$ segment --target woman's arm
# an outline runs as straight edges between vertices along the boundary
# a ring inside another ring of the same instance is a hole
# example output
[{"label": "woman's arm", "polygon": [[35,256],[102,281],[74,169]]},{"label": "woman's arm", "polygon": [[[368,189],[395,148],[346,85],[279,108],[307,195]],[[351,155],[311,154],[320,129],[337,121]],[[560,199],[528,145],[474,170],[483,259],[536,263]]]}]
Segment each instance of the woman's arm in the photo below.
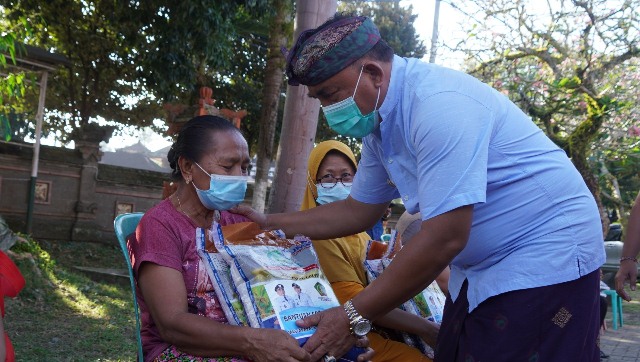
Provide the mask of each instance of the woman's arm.
[{"label": "woman's arm", "polygon": [[187,309],[187,293],[182,274],[174,269],[147,262],[140,266],[138,281],[145,301],[164,341],[174,345],[182,351],[195,355],[211,357],[220,356],[243,356],[255,361],[309,361],[309,354],[299,347],[297,341],[287,333],[281,330],[269,329],[261,329],[223,324],[199,315],[189,313]]}]

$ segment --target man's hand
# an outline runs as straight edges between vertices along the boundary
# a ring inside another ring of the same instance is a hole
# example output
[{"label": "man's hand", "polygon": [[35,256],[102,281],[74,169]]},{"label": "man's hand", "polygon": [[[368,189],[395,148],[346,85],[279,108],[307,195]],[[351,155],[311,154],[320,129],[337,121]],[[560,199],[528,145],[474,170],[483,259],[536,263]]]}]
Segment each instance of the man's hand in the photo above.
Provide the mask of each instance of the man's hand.
[{"label": "man's hand", "polygon": [[259,212],[247,205],[239,204],[228,210],[233,213],[242,215],[250,219],[256,223],[264,230],[269,230],[267,219],[267,215],[263,213]]},{"label": "man's hand", "polygon": [[[317,330],[303,346],[304,349],[311,354],[311,360],[316,361],[322,359],[324,355],[333,356],[337,358],[344,355],[357,341],[356,337],[350,334],[349,320],[343,308],[339,306],[320,312],[296,322],[299,327],[307,328],[313,326],[317,326]],[[367,352],[363,359],[370,358]]]},{"label": "man's hand", "polygon": [[636,290],[637,271],[637,264],[630,260],[625,260],[620,263],[620,267],[616,274],[615,279],[615,288],[617,292],[620,297],[627,301],[631,301],[632,298],[628,295],[624,288],[625,284],[629,284],[631,290],[634,291]]}]

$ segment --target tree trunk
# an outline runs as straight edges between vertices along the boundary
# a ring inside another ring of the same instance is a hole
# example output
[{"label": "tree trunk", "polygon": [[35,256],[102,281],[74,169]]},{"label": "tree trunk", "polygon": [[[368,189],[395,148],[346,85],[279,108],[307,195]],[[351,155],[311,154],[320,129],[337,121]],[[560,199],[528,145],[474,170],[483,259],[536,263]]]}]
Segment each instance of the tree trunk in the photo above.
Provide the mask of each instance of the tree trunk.
[{"label": "tree trunk", "polygon": [[[297,211],[299,209],[304,193],[307,177],[307,161],[314,142],[319,111],[319,101],[308,97],[307,86],[287,86],[283,124],[278,151],[276,172],[269,200],[269,213]],[[337,0],[306,0],[297,2],[295,34],[294,39],[303,31],[320,25],[335,13],[337,6]]]},{"label": "tree trunk", "polygon": [[288,29],[291,25],[288,15],[291,11],[290,0],[274,0],[272,3],[277,12],[271,22],[262,102],[261,106],[260,127],[257,148],[257,155],[255,181],[252,202],[252,207],[260,212],[264,212],[268,181],[268,174],[273,156],[273,145],[277,120],[277,114],[282,84],[285,61],[280,48],[286,46],[287,35],[292,32]]},{"label": "tree trunk", "polygon": [[606,211],[602,202],[600,188],[597,178],[587,161],[587,156],[590,151],[590,147],[604,120],[606,106],[602,104],[601,100],[593,98],[589,96],[584,96],[587,102],[588,112],[589,116],[573,131],[569,137],[569,155],[573,163],[582,176],[587,186],[593,195],[596,202],[601,219],[603,235],[604,238],[608,230],[610,222]]}]

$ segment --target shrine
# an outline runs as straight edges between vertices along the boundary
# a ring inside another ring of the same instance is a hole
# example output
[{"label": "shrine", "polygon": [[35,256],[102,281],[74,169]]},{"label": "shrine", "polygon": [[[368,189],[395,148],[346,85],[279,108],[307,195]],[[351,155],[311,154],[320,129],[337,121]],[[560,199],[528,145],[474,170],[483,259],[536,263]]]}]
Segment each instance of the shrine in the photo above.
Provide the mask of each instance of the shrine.
[{"label": "shrine", "polygon": [[179,132],[183,124],[193,117],[203,115],[212,115],[221,117],[226,119],[233,123],[239,129],[241,125],[241,121],[247,114],[247,110],[239,110],[235,111],[227,108],[217,108],[215,105],[215,99],[212,98],[213,92],[210,87],[201,87],[199,91],[199,99],[198,104],[190,106],[182,104],[165,104],[164,109],[167,114],[166,122],[168,126],[167,135],[173,136]]},{"label": "shrine", "polygon": [[[172,137],[177,134],[185,123],[192,118],[196,116],[207,115],[212,115],[221,117],[226,119],[233,123],[233,125],[239,129],[241,125],[241,121],[247,114],[247,110],[239,110],[235,111],[227,108],[217,108],[215,105],[215,99],[212,98],[213,92],[210,87],[201,87],[199,91],[199,100],[197,105],[189,106],[182,104],[165,104],[164,109],[167,114],[166,122],[168,126],[167,135]],[[176,190],[177,186],[168,181],[163,181],[162,199],[164,199],[172,194]]]}]

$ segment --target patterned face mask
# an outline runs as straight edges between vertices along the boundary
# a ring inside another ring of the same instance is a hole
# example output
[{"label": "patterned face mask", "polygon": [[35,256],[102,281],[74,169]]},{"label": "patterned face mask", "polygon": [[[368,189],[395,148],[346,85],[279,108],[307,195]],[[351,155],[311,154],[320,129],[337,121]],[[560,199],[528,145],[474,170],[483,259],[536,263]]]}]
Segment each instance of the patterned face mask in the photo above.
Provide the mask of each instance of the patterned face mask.
[{"label": "patterned face mask", "polygon": [[361,138],[371,133],[379,124],[377,108],[380,94],[380,88],[378,88],[378,94],[373,111],[367,115],[363,115],[356,103],[354,98],[363,72],[364,65],[361,69],[353,95],[339,102],[322,108],[325,116],[330,127],[335,131],[340,134],[348,137]]},{"label": "patterned face mask", "polygon": [[192,183],[201,202],[208,210],[217,210],[221,211],[228,210],[242,202],[244,199],[247,187],[247,176],[230,176],[210,174],[205,171],[198,163],[195,163],[201,170],[210,176],[210,184],[208,190],[200,190]]}]

